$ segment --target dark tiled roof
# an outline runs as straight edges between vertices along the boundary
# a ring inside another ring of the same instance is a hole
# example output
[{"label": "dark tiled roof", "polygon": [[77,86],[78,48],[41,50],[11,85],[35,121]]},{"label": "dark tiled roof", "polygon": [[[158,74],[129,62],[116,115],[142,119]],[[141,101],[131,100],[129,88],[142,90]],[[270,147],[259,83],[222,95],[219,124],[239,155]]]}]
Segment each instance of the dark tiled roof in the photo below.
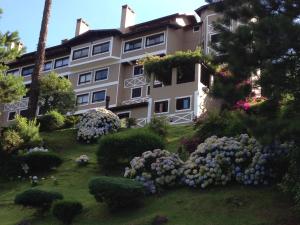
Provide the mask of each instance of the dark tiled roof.
[{"label": "dark tiled roof", "polygon": [[206,10],[211,7],[212,7],[220,2],[221,1],[216,1],[216,2],[209,4],[204,5],[195,10],[195,12],[199,13],[198,14],[205,10]]}]

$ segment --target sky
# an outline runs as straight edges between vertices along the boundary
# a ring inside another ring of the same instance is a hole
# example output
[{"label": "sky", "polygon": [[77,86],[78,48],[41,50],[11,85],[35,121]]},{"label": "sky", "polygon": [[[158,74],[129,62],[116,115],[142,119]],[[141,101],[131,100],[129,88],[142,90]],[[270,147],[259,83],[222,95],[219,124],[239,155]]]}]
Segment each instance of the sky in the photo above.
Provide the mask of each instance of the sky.
[{"label": "sky", "polygon": [[[49,23],[47,43],[47,47],[49,47],[60,44],[62,39],[74,37],[76,22],[77,18],[83,18],[89,25],[91,29],[96,29],[119,28],[121,13],[121,6],[127,4],[136,12],[136,23],[139,23],[176,13],[194,13],[194,10],[206,3],[205,0],[52,0],[51,16]],[[13,31],[18,31],[22,42],[26,47],[27,52],[35,51],[36,49],[41,23],[44,4],[44,0],[0,0],[0,7],[4,11],[0,21],[0,32]]]}]

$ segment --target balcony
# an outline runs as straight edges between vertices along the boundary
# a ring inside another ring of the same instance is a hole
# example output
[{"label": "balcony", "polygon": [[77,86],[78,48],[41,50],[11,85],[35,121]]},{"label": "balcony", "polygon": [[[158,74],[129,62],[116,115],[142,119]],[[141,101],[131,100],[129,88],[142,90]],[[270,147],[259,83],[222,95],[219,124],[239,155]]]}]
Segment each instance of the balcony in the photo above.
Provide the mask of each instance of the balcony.
[{"label": "balcony", "polygon": [[29,98],[24,98],[19,101],[13,102],[14,103],[4,104],[4,111],[7,112],[19,110],[24,110],[28,108],[28,106]]},{"label": "balcony", "polygon": [[147,97],[143,97],[145,98],[136,98],[128,100],[123,101],[122,104],[123,105],[129,105],[136,104],[144,102],[148,102],[149,98]]},{"label": "balcony", "polygon": [[139,76],[137,77],[131,78],[124,80],[124,88],[131,88],[143,86],[147,84],[147,81],[145,76]]}]

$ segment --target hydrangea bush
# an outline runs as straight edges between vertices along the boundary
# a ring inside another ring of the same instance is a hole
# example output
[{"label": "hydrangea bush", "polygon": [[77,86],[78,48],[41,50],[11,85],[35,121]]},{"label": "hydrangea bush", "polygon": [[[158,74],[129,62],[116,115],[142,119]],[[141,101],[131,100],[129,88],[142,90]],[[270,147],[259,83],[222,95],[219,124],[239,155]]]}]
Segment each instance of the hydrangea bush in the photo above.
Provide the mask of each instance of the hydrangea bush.
[{"label": "hydrangea bush", "polygon": [[182,174],[182,170],[183,162],[177,154],[171,153],[165,150],[156,149],[156,150],[144,152],[141,157],[135,157],[130,163],[130,167],[126,167],[124,176],[128,178],[134,178],[138,181],[142,182],[149,193],[156,193],[159,187],[167,187],[174,186],[179,180]]},{"label": "hydrangea bush", "polygon": [[252,138],[245,134],[243,134],[237,137],[224,137],[220,138],[213,136],[209,138],[203,143],[199,145],[197,149],[190,157],[184,165],[184,171],[182,179],[182,182],[188,186],[205,188],[211,185],[225,185],[232,180],[234,180],[245,185],[252,185],[267,184],[276,175],[273,173],[272,162],[277,158],[286,155],[289,148],[289,146],[281,145],[270,147],[264,147],[258,143],[256,139]]},{"label": "hydrangea bush", "polygon": [[89,162],[89,157],[86,155],[82,155],[80,156],[77,158],[76,158],[75,162],[76,162],[78,166],[86,166]]},{"label": "hydrangea bush", "polygon": [[98,108],[98,109],[88,111],[82,115],[77,126],[78,130],[77,135],[77,139],[86,143],[90,143],[97,139],[99,137],[103,135],[107,134],[111,132],[115,132],[119,129],[121,125],[120,120],[117,115],[106,109],[102,108]]}]

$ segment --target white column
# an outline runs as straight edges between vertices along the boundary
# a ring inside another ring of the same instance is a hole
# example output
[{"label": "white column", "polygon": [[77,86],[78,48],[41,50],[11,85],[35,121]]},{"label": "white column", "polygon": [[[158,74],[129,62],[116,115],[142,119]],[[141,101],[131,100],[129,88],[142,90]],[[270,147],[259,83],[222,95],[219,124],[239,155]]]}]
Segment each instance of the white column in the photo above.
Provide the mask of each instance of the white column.
[{"label": "white column", "polygon": [[148,100],[148,107],[147,118],[147,122],[148,124],[151,120],[152,110],[152,104],[153,100],[154,99],[150,98]]}]

